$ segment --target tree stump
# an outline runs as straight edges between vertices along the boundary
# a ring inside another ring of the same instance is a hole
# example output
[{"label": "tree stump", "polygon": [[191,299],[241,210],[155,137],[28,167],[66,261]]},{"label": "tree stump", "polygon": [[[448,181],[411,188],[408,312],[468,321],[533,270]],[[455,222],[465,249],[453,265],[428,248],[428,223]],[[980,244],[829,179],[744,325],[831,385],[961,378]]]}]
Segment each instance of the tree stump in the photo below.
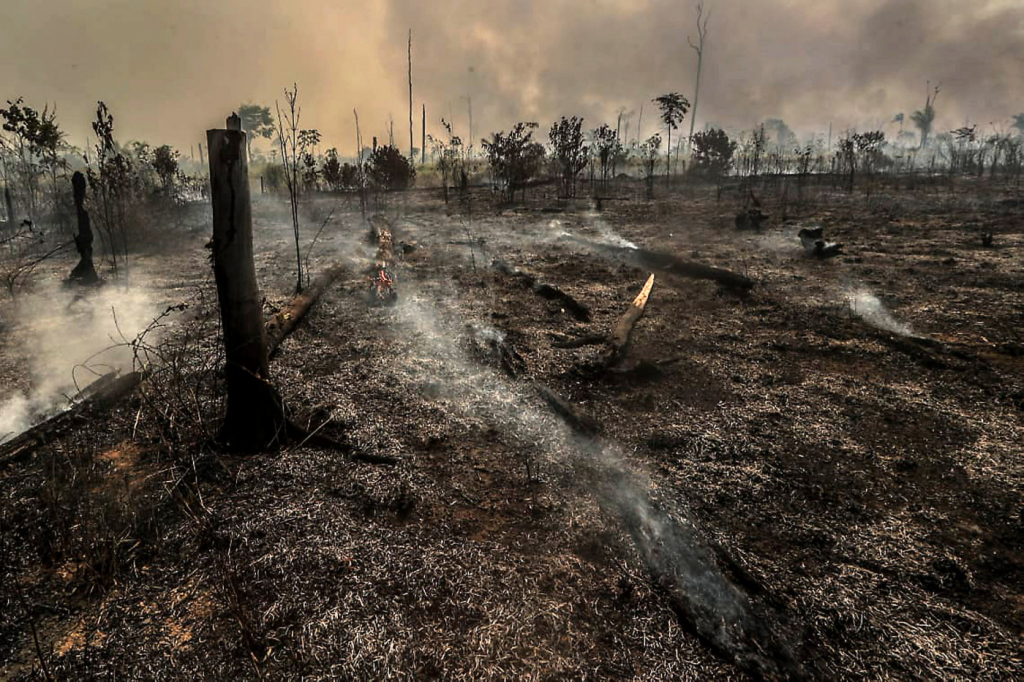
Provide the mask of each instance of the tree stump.
[{"label": "tree stump", "polygon": [[226,416],[218,437],[232,450],[260,451],[285,441],[287,436],[287,422],[282,399],[269,381],[269,368],[261,301],[253,259],[251,205],[245,150],[245,137],[238,116],[233,114],[228,120],[226,129],[211,129],[207,134],[213,216],[212,256],[224,337],[228,395]]},{"label": "tree stump", "polygon": [[95,269],[93,261],[93,234],[91,228],[90,217],[84,206],[86,187],[86,179],[81,172],[76,171],[72,177],[73,196],[76,209],[78,230],[74,238],[75,245],[80,257],[80,261],[70,273],[68,281],[84,285],[96,284],[100,281]]}]

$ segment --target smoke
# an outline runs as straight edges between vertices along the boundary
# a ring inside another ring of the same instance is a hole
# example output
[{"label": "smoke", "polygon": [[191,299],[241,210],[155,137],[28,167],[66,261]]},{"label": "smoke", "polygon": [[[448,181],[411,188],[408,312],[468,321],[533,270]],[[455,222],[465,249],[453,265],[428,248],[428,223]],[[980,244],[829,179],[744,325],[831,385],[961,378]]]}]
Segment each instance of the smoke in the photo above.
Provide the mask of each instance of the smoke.
[{"label": "smoke", "polygon": [[596,231],[600,241],[609,245],[632,250],[637,250],[638,246],[634,243],[624,238],[605,221],[598,212],[591,210],[584,214],[584,216],[590,226]]},{"label": "smoke", "polygon": [[909,326],[896,320],[884,304],[876,296],[866,289],[861,288],[846,292],[846,297],[851,311],[869,324],[880,329],[902,336],[913,336],[913,331]]},{"label": "smoke", "polygon": [[[396,137],[403,149],[407,139],[406,39],[412,28],[416,146],[419,142],[419,104],[426,103],[429,133],[441,133],[440,117],[454,118],[455,132],[476,146],[489,131],[507,129],[516,120],[535,120],[546,126],[559,115],[583,115],[588,128],[615,122],[619,111],[644,109],[643,136],[659,127],[650,98],[674,89],[692,98],[697,57],[685,38],[696,37],[692,4],[663,0],[596,0],[572,3],[541,0],[442,0],[430,3],[400,0],[345,4],[326,0],[193,0],[117,2],[106,0],[6,1],[0,31],[0,81],[8,88],[2,98],[24,95],[31,105],[57,101],[60,117],[76,144],[84,143],[97,98],[110,103],[123,137],[175,144],[185,151],[245,99],[272,105],[286,85],[299,82],[303,127],[320,128],[326,144],[351,154],[355,139],[352,108],[359,108],[364,137],[386,139],[389,118],[394,117]],[[935,129],[948,130],[969,121],[1004,123],[1018,111],[1024,72],[1024,4],[1010,0],[708,0],[711,15],[697,122],[745,130],[768,118],[782,118],[796,131],[882,127],[897,113],[923,108],[926,82],[942,83]],[[472,98],[474,140],[469,140],[469,102]],[[636,135],[637,116],[632,117],[631,138]]]},{"label": "smoke", "polygon": [[456,318],[446,322],[442,312],[455,310],[406,281],[399,304],[394,309],[394,324],[414,343],[410,359],[415,373],[423,375],[440,395],[468,417],[481,419],[513,439],[517,446],[572,472],[574,480],[594,495],[602,510],[618,518],[654,578],[668,593],[675,608],[680,609],[700,636],[719,652],[746,669],[770,676],[779,676],[779,666],[794,666],[786,650],[778,644],[745,596],[723,576],[694,522],[679,509],[669,512],[651,499],[653,486],[647,474],[630,466],[625,452],[612,441],[579,439],[562,419],[540,404],[531,386],[509,382],[492,369],[471,360],[460,346],[461,329],[469,329],[486,339],[504,340],[504,334],[478,322],[460,326]]},{"label": "smoke", "polygon": [[79,392],[101,376],[112,371],[126,372],[132,368],[132,349],[122,345],[143,331],[159,312],[150,291],[138,286],[128,289],[108,286],[79,298],[75,291],[57,287],[24,295],[19,299],[13,329],[14,347],[21,349],[30,383],[26,390],[16,390],[0,394],[0,442],[9,439],[68,406]]},{"label": "smoke", "polygon": [[610,247],[635,251],[639,248],[635,243],[626,239],[612,227],[595,211],[589,211],[582,214],[586,222],[586,226],[580,231],[585,237],[569,231],[561,220],[551,220],[548,224],[548,233],[544,237],[570,241],[589,248],[600,247]]}]

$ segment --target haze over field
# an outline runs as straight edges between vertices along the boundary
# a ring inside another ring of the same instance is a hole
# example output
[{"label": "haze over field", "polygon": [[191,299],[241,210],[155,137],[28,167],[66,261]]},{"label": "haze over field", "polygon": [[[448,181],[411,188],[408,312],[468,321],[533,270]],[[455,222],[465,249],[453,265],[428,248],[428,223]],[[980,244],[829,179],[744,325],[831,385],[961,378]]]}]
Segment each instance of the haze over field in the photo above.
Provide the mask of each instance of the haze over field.
[{"label": "haze over field", "polygon": [[[419,105],[426,102],[429,130],[438,131],[440,116],[454,113],[456,133],[468,137],[466,95],[472,96],[475,139],[525,118],[548,122],[560,115],[581,115],[594,125],[645,104],[644,131],[655,130],[650,97],[673,89],[692,97],[695,57],[686,40],[697,35],[691,3],[666,0],[497,0],[493,1],[331,0],[6,0],[0,31],[0,77],[6,97],[24,96],[32,106],[54,101],[73,143],[83,145],[97,99],[105,99],[119,123],[122,138],[169,143],[185,150],[243,100],[271,104],[292,81],[299,82],[304,126],[319,128],[328,143],[349,154],[354,144],[353,106],[359,108],[365,134],[385,138],[389,116],[394,116],[396,141],[404,147],[407,131],[406,37],[411,27],[418,144]],[[898,113],[923,108],[926,80],[943,84],[935,130],[948,130],[970,121],[986,131],[1002,128],[1021,107],[1021,84],[1024,80],[1024,2],[1004,0],[714,0],[697,123],[748,129],[766,118],[781,117],[796,131],[884,127]]]}]

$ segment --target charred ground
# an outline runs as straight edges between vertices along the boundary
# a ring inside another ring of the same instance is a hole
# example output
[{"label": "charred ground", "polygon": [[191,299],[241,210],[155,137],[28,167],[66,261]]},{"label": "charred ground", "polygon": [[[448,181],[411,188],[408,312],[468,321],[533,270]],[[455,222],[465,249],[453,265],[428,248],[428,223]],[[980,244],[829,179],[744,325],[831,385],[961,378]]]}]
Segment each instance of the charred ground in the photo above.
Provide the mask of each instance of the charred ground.
[{"label": "charred ground", "polygon": [[[658,189],[655,201],[644,201],[642,187],[623,181],[615,201],[566,203],[539,186],[523,205],[501,209],[484,189],[446,210],[435,192],[411,192],[391,205],[396,238],[409,247],[398,269],[398,305],[369,304],[365,268],[373,259],[356,203],[343,196],[308,204],[304,225],[313,232],[332,207],[338,214],[312,268],[342,260],[348,272],[282,347],[272,365],[273,379],[301,422],[369,451],[403,458],[397,468],[354,463],[336,452],[300,445],[249,458],[224,456],[203,437],[203,418],[219,413],[216,399],[198,400],[199,419],[157,411],[155,399],[176,385],[169,374],[0,473],[3,502],[2,675],[173,677],[299,676],[743,678],[748,674],[714,652],[674,613],[664,585],[654,585],[618,520],[595,497],[595,481],[566,450],[531,382],[550,386],[598,424],[602,441],[615,444],[661,511],[693,521],[722,574],[741,589],[810,677],[1011,679],[1022,674],[1021,448],[1024,369],[1021,206],[977,187],[878,190],[871,196],[825,191],[798,208],[765,194],[772,221],[762,233],[737,232],[733,222],[740,198],[700,184]],[[192,381],[196,395],[217,395],[216,320],[205,242],[209,216],[197,208],[188,237],[136,264],[164,303],[190,302],[164,336],[190,339],[164,353],[183,361],[177,382]],[[623,367],[600,372],[600,347],[556,348],[553,339],[606,332],[650,274],[628,259],[629,243],[734,270],[758,281],[750,293],[660,273]],[[269,312],[287,301],[293,279],[286,204],[268,200],[255,204],[258,273]],[[489,266],[494,257],[529,269],[589,307],[592,321],[584,322]],[[820,225],[846,252],[829,262],[805,258],[795,233],[805,225]],[[893,334],[863,309],[878,303],[913,334]],[[18,350],[5,338],[4,375],[20,383]],[[982,231],[994,232],[994,247],[981,246]]]}]

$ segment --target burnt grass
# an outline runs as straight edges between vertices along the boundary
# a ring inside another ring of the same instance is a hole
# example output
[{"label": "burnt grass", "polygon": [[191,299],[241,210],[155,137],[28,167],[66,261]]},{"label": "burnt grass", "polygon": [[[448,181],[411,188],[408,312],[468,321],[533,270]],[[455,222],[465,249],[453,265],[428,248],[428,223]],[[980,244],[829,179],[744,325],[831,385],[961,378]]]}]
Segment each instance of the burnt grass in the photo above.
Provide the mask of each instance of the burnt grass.
[{"label": "burnt grass", "polygon": [[[219,451],[211,439],[221,407],[216,312],[207,252],[208,209],[196,209],[174,245],[135,257],[161,302],[190,304],[165,330],[161,357],[177,363],[123,402],[89,415],[27,459],[1,467],[0,677],[9,678],[518,678],[746,679],[751,673],[704,639],[650,574],[618,518],[596,497],[594,475],[545,432],[562,427],[530,385],[543,382],[596,424],[603,442],[614,444],[659,510],[692,521],[720,572],[755,604],[763,628],[783,643],[808,679],[1019,679],[1024,673],[1020,645],[1024,621],[1023,486],[1024,215],[991,186],[873,188],[871,195],[818,188],[800,203],[770,187],[760,191],[771,221],[759,234],[735,229],[740,194],[682,182],[646,202],[641,185],[622,181],[598,210],[590,200],[559,201],[547,185],[531,189],[524,203],[501,208],[484,188],[445,207],[435,189],[391,197],[388,212],[405,256],[397,266],[398,305],[374,305],[367,295],[366,267],[374,255],[352,196],[318,197],[303,208],[306,244],[333,207],[336,212],[310,261],[314,271],[340,259],[348,269],[271,362],[274,380],[298,422],[367,452],[400,457],[397,467],[354,462],[343,452],[296,443],[276,452],[242,457]],[[623,241],[750,276],[758,286],[736,293],[711,282],[660,274],[621,368],[601,370],[602,346],[557,349],[554,340],[606,333],[650,274],[614,254]],[[288,300],[295,274],[286,203],[260,197],[254,206],[258,271],[269,314]],[[489,266],[494,257],[527,269],[590,308],[589,323]],[[848,300],[869,291],[913,334],[903,337],[868,323]],[[845,246],[843,256],[825,262],[803,256],[796,234],[810,224]],[[23,386],[16,346],[5,340],[4,378]],[[996,236],[991,249],[980,244],[986,229]]]}]

